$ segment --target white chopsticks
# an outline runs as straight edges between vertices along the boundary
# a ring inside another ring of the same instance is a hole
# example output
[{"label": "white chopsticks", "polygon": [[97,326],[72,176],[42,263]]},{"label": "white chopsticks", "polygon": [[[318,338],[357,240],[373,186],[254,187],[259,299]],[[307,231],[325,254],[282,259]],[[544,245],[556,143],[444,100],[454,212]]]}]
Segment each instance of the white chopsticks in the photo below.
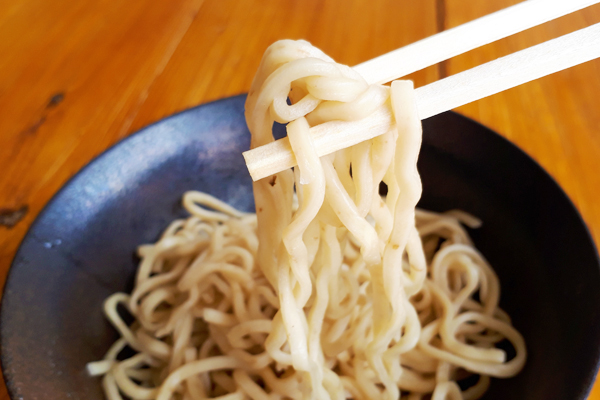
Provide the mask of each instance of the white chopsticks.
[{"label": "white chopsticks", "polygon": [[515,5],[429,37],[383,55],[372,59],[353,67],[370,84],[375,83],[379,84],[386,83],[427,67],[482,46],[587,7],[598,2],[598,0],[527,0]]},{"label": "white chopsticks", "polygon": [[424,119],[525,83],[600,57],[600,23],[599,23],[498,59],[416,89],[415,94],[420,118]]},{"label": "white chopsticks", "polygon": [[[419,116],[424,119],[530,81],[579,64],[600,57],[600,23],[554,39],[416,89],[415,94]],[[448,41],[453,42],[467,36],[470,29],[482,30],[493,21],[501,25],[507,23],[507,18],[515,18],[520,31],[600,1],[564,0],[529,0],[456,28],[442,40],[442,33],[361,64],[355,68],[371,83],[386,82],[476,47],[517,32],[516,28],[489,27],[495,33],[483,35],[483,39],[471,40],[449,49],[442,44]],[[358,122],[333,121],[313,127],[310,131],[320,157],[380,135],[388,131],[393,121],[389,112],[379,112]],[[258,180],[297,165],[287,137],[266,145],[243,153],[248,169],[253,180]],[[537,15],[527,22],[523,9],[532,12],[536,10],[544,16]],[[404,59],[404,65],[399,68],[399,57]]]}]

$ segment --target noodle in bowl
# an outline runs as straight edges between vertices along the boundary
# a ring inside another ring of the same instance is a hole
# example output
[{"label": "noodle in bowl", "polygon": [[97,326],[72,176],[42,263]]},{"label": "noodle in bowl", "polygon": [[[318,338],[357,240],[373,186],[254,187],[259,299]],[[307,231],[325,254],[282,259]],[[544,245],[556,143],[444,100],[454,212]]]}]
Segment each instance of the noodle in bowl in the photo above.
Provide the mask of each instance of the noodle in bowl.
[{"label": "noodle in bowl", "polygon": [[[101,375],[106,398],[187,399],[218,397],[230,399],[275,399],[279,398],[352,399],[476,399],[483,395],[492,377],[512,377],[523,368],[526,357],[525,341],[499,306],[500,284],[494,270],[474,247],[462,224],[477,228],[479,220],[459,211],[440,214],[414,209],[421,195],[421,183],[416,164],[421,142],[421,125],[412,100],[412,82],[395,81],[390,87],[366,84],[361,77],[303,41],[280,41],[271,46],[265,54],[246,103],[246,117],[252,136],[252,148],[272,142],[272,122],[287,123],[287,134],[299,166],[254,183],[256,215],[243,213],[204,193],[188,192],[182,200],[191,217],[171,223],[157,243],[139,247],[140,264],[132,294],[117,293],[105,301],[105,313],[121,336],[102,360],[88,364],[90,374]],[[391,116],[388,133],[328,156],[318,156],[308,128],[334,120],[352,121],[378,114]],[[118,309],[121,304],[135,319],[131,326],[125,323]],[[479,376],[468,388],[461,388],[457,382],[471,375]],[[503,341],[512,344],[513,357],[495,345]],[[117,356],[128,346],[136,354],[123,360]],[[385,197],[380,194],[381,181],[388,187]]]}]

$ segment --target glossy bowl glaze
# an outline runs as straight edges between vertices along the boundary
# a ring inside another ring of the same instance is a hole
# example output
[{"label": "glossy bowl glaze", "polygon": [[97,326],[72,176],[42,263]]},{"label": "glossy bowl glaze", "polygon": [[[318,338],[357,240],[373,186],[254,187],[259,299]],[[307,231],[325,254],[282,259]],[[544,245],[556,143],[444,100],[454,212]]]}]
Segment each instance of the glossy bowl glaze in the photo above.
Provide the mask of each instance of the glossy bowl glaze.
[{"label": "glossy bowl glaze", "polygon": [[[192,189],[204,191],[245,210],[253,210],[251,182],[240,153],[250,145],[243,114],[244,95],[196,107],[158,122],[125,139],[97,158],[66,184],[41,213],[26,236],[14,260],[4,291],[0,320],[2,367],[13,400],[103,399],[99,379],[86,376],[85,363],[100,359],[117,336],[100,311],[103,300],[113,292],[131,290],[137,260],[134,254],[137,245],[154,241],[171,220],[185,215],[179,202],[184,191]],[[424,189],[421,207],[438,211],[459,208],[482,218],[484,226],[471,232],[477,246],[490,261],[500,277],[502,290],[501,306],[512,316],[514,325],[524,334],[530,356],[522,374],[507,380],[494,379],[486,399],[584,400],[591,387],[598,365],[600,349],[600,268],[596,250],[581,217],[560,188],[538,165],[515,146],[488,129],[456,113],[446,113],[424,121],[424,141],[419,163]]]}]

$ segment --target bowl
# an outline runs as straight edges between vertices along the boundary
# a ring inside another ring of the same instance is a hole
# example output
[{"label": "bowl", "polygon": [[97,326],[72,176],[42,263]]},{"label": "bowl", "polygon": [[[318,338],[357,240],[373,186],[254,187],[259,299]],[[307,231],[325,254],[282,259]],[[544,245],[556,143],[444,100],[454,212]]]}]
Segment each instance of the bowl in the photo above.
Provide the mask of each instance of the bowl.
[{"label": "bowl", "polygon": [[[100,308],[104,299],[115,291],[131,291],[136,264],[135,249],[140,244],[154,242],[170,221],[185,215],[180,202],[182,194],[189,189],[203,190],[243,210],[253,210],[251,183],[241,154],[249,145],[249,136],[243,114],[245,96],[241,95],[194,108],[165,119],[134,134],[99,156],[67,183],[38,216],[14,258],[4,292],[0,320],[2,366],[9,393],[14,400],[103,399],[99,378],[90,378],[84,369],[87,362],[100,359],[117,335],[104,318]],[[424,136],[419,165],[424,189],[420,207],[437,211],[459,208],[482,218],[483,227],[470,231],[475,243],[498,272],[502,289],[501,306],[512,316],[514,325],[525,337],[529,353],[527,364],[519,376],[507,380],[494,379],[485,399],[585,399],[593,383],[600,357],[600,268],[597,253],[583,220],[559,186],[527,155],[494,132],[458,114],[450,112],[423,121]]]}]

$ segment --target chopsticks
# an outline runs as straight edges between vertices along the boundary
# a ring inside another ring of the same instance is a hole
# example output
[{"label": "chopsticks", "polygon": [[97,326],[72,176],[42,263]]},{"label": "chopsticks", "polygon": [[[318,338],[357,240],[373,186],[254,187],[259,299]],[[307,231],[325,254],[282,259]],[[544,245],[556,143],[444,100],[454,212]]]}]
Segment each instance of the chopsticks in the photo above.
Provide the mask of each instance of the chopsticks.
[{"label": "chopsticks", "polygon": [[352,67],[370,84],[381,84],[386,83],[471,50],[587,7],[598,2],[598,0],[527,0],[515,5],[447,30]]},{"label": "chopsticks", "polygon": [[[543,43],[416,89],[415,97],[420,118],[424,119],[451,109],[587,61],[600,57],[600,23]],[[393,119],[389,111],[381,110],[360,121],[333,121],[318,125],[310,129],[319,157],[373,138],[387,132],[393,123]],[[253,180],[258,180],[297,165],[287,137],[243,153],[248,169]],[[387,57],[393,59],[404,50],[401,49],[355,67],[368,76],[369,82],[383,82],[390,77],[396,78],[404,74],[424,67],[425,61],[405,61],[410,67],[399,68],[390,64],[379,72],[381,59]],[[514,10],[508,13],[498,12],[487,17],[496,15],[497,21],[505,21],[506,15],[515,16],[515,7],[522,7],[517,9],[517,14],[530,7],[538,7],[542,4],[555,7],[552,12],[544,12],[545,18],[534,18],[537,22],[557,13],[559,8],[565,14],[575,10],[570,7],[564,7],[565,0],[529,0],[502,11]],[[428,57],[429,61],[437,62],[457,54],[457,49],[438,49],[439,53]],[[570,5],[576,3],[579,9],[599,1],[568,0]],[[472,40],[460,48],[469,50],[483,41]],[[520,27],[528,28],[535,25],[520,23]],[[455,33],[445,37],[454,41]],[[477,26],[479,20],[468,23]],[[466,35],[462,29],[458,30],[460,35]],[[487,43],[492,34],[488,36],[483,42]],[[509,30],[502,30],[503,35]],[[413,54],[413,59],[419,58]]]},{"label": "chopsticks", "polygon": [[415,93],[420,118],[424,119],[525,83],[600,57],[600,23],[591,26],[512,54],[448,77],[417,89]]}]

